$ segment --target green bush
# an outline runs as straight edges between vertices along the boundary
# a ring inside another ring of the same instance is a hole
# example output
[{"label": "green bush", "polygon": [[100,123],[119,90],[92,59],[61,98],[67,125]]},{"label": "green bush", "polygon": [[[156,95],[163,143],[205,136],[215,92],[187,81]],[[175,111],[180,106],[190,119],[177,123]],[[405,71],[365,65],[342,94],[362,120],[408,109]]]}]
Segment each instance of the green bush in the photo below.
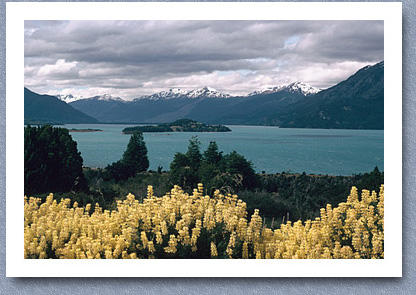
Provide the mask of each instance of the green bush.
[{"label": "green bush", "polygon": [[67,129],[63,128],[55,128],[49,125],[35,127],[27,126],[24,132],[24,194],[29,195],[40,193],[78,191],[83,191],[87,190],[87,184],[82,169],[83,160],[80,153],[77,149],[77,143],[73,140]]}]

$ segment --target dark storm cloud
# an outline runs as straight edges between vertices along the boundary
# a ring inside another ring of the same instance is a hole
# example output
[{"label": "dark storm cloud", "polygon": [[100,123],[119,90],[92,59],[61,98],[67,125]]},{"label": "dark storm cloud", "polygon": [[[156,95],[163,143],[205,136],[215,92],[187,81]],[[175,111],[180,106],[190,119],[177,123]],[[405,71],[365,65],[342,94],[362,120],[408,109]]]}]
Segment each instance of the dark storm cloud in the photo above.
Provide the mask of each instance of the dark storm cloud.
[{"label": "dark storm cloud", "polygon": [[383,60],[383,37],[384,29],[382,21],[25,21],[25,84],[36,91],[52,93],[76,92],[85,96],[98,94],[93,92],[107,92],[127,98],[153,93],[170,87],[197,88],[207,85],[236,94],[242,94],[267,86],[277,85],[301,80],[316,87],[328,87],[352,74],[362,66]]}]

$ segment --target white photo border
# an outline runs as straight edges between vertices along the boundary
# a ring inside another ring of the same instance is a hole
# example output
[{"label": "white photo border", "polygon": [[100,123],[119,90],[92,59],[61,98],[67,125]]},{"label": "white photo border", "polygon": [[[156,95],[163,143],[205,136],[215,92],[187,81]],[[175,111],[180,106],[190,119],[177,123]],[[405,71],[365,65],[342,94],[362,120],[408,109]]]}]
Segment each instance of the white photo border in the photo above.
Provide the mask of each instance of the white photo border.
[{"label": "white photo border", "polygon": [[[340,2],[336,3],[264,2],[213,2],[209,3],[195,2],[138,2],[134,3],[112,2],[95,3],[91,2],[75,3],[63,2],[59,3],[33,2],[14,3],[8,2],[6,6],[6,218],[6,277],[13,277],[402,277],[402,3],[393,2],[368,2],[362,3]],[[384,116],[385,224],[385,258],[372,260],[247,260],[225,260],[217,259],[195,260],[190,259],[154,260],[58,260],[24,259],[23,251],[24,241],[23,181],[24,161],[23,113],[24,107],[24,20],[180,20],[384,20],[385,111]]]}]

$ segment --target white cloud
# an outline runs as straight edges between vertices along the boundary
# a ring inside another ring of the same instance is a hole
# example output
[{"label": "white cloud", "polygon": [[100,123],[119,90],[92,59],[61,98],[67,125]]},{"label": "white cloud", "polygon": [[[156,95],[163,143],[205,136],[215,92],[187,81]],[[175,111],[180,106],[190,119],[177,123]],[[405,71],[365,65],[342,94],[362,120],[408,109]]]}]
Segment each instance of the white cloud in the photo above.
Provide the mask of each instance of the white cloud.
[{"label": "white cloud", "polygon": [[196,89],[206,85],[231,94],[244,94],[266,87],[290,83],[299,80],[320,88],[328,87],[348,77],[362,66],[383,60],[384,44],[384,30],[382,21],[25,21],[25,85],[42,93],[55,93],[72,90],[78,95],[88,96],[107,93],[130,99],[174,87],[186,89]]},{"label": "white cloud", "polygon": [[67,62],[63,59],[58,59],[55,64],[48,64],[40,67],[37,72],[37,75],[44,76],[48,76],[57,74],[66,73],[76,66],[78,63],[77,61]]}]

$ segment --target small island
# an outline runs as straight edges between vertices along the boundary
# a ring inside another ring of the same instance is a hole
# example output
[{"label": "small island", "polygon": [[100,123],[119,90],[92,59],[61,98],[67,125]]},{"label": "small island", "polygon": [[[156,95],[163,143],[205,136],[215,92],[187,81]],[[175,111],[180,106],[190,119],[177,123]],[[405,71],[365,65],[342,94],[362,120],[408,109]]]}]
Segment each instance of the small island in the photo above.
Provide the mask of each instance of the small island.
[{"label": "small island", "polygon": [[142,126],[128,127],[123,129],[123,134],[132,134],[139,131],[142,132],[231,132],[231,129],[225,126],[221,125],[209,125],[192,120],[188,119],[179,119],[174,122],[156,125]]},{"label": "small island", "polygon": [[68,130],[70,132],[98,132],[103,130],[100,129],[90,129],[92,128],[84,129],[77,129],[73,128]]}]

